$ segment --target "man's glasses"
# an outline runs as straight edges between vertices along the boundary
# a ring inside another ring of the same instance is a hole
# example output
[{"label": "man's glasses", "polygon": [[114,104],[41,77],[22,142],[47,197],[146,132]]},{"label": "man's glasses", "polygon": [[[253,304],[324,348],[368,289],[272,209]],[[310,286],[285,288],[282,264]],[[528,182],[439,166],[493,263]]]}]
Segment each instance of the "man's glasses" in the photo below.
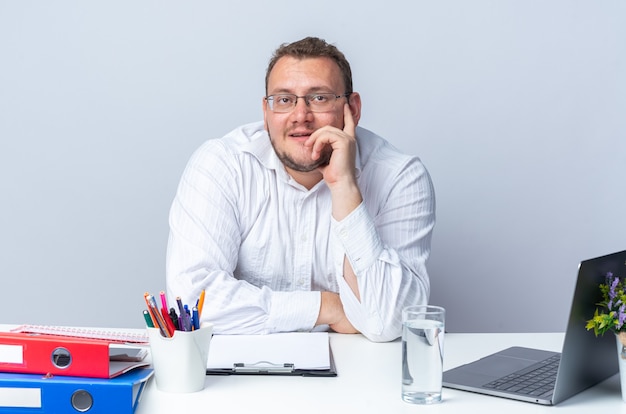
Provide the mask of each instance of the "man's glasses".
[{"label": "man's glasses", "polygon": [[351,93],[347,93],[340,95],[336,95],[333,93],[316,93],[302,96],[298,96],[294,94],[281,94],[269,95],[264,98],[267,102],[270,110],[276,113],[287,113],[292,111],[296,106],[299,98],[303,98],[306,104],[312,112],[328,112],[334,109],[334,106],[337,100],[344,97],[348,97]]}]

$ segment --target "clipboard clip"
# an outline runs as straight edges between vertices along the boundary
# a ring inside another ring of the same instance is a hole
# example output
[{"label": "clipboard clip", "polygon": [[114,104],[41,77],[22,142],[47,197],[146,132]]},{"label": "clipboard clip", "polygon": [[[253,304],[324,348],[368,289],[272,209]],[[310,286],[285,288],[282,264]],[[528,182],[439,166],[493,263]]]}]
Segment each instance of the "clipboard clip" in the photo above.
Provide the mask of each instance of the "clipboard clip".
[{"label": "clipboard clip", "polygon": [[276,373],[294,373],[295,367],[293,363],[276,364],[268,361],[260,361],[258,362],[249,364],[241,363],[235,363],[233,366],[233,371],[236,373],[265,373],[269,374]]}]

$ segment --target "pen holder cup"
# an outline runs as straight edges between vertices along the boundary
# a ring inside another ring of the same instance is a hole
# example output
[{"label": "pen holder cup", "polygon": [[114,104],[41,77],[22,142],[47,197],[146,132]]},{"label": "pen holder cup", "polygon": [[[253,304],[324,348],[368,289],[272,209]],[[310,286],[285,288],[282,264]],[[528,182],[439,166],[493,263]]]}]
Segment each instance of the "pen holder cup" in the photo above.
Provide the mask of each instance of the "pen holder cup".
[{"label": "pen holder cup", "polygon": [[205,384],[208,353],[213,329],[213,324],[205,323],[200,329],[193,331],[176,331],[171,338],[163,337],[158,328],[147,328],[156,384],[158,390],[175,393],[188,393],[202,390]]}]

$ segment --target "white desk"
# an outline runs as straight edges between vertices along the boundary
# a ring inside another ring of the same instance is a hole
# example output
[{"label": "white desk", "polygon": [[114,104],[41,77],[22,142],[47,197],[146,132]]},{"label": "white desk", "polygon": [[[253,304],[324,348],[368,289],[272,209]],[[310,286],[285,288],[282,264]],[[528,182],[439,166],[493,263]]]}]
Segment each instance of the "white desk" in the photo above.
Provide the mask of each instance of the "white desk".
[{"label": "white desk", "polygon": [[[443,388],[443,403],[430,406],[417,406],[402,402],[400,395],[401,371],[401,343],[397,341],[390,343],[372,343],[360,335],[331,334],[331,345],[338,373],[337,378],[318,378],[267,376],[207,376],[205,390],[190,394],[170,394],[158,391],[152,379],[137,409],[137,414],[185,413],[295,413],[411,413],[504,413],[508,414],[525,413],[597,413],[626,414],[626,403],[622,403],[618,375],[553,407],[538,405]],[[560,351],[564,334],[446,334],[444,353],[444,369],[451,368],[513,345],[518,345]]]}]

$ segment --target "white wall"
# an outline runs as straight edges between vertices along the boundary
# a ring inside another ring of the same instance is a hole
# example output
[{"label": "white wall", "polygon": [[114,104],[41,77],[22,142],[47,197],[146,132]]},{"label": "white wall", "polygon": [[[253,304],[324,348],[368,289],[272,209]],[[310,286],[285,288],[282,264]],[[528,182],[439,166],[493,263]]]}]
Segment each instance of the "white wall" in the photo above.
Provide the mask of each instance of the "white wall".
[{"label": "white wall", "polygon": [[238,125],[260,119],[265,65],[278,44],[314,34],[337,44],[352,61],[356,91],[361,92],[364,106],[361,125],[374,130],[407,152],[419,155],[432,173],[438,198],[438,219],[431,258],[432,302],[447,307],[449,331],[563,331],[579,260],[625,249],[626,175],[626,1],[498,0],[396,1],[376,2],[321,0],[314,3],[245,0],[224,2],[194,1],[0,1],[0,322],[141,327],[142,294],[163,289],[168,209],[183,168],[191,152],[206,139],[218,137]]}]

